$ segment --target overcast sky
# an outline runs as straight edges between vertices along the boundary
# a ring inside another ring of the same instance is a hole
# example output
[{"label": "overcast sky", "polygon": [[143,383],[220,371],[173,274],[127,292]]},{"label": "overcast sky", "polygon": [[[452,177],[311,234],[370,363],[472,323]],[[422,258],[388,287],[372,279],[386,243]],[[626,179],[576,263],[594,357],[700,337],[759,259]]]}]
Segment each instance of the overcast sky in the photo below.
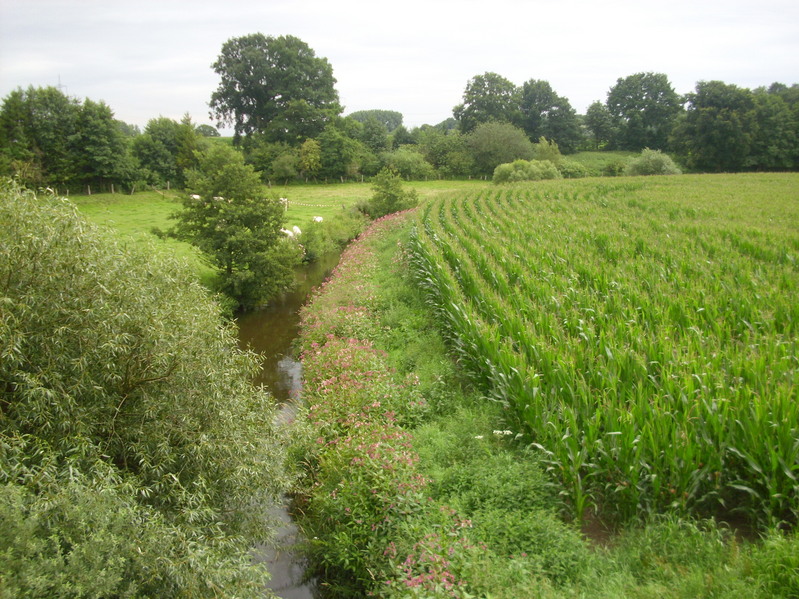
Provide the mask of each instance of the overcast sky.
[{"label": "overcast sky", "polygon": [[795,0],[548,0],[402,0],[393,2],[342,0],[127,0],[0,0],[0,98],[19,87],[60,85],[70,96],[106,101],[119,119],[142,127],[157,115],[178,119],[188,112],[196,123],[215,124],[208,114],[208,102],[219,81],[211,66],[227,39],[257,32],[274,36],[294,34],[331,63],[345,113],[372,108],[401,111],[407,127],[437,123],[451,116],[470,78],[491,70],[519,85],[530,79],[544,79],[581,114],[594,101],[603,100],[618,78],[645,71],[665,73],[678,93],[692,92],[697,81],[715,79],[753,89],[774,82],[799,83],[799,2]]}]

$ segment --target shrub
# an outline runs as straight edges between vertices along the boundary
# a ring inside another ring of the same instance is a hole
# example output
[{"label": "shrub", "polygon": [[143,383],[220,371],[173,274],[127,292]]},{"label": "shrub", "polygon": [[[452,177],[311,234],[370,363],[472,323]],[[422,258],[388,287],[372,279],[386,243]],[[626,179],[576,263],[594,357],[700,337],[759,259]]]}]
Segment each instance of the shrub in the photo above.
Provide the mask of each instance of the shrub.
[{"label": "shrub", "polygon": [[624,174],[633,176],[642,175],[672,175],[681,174],[681,170],[668,155],[664,154],[659,150],[652,150],[647,148],[642,151],[640,156],[628,162],[624,170]]},{"label": "shrub", "polygon": [[557,166],[560,173],[563,178],[571,179],[572,178],[583,178],[591,175],[589,169],[584,165],[573,160],[563,159]]},{"label": "shrub", "polygon": [[407,191],[403,189],[402,180],[397,172],[389,168],[384,168],[374,177],[372,187],[374,194],[362,208],[371,217],[376,219],[389,214],[412,208],[418,204],[418,196],[415,190]]},{"label": "shrub", "polygon": [[561,178],[561,174],[553,163],[549,161],[531,160],[532,161],[521,160],[517,160],[513,162],[502,164],[496,167],[494,171],[493,182],[497,184],[512,182],[527,181],[534,181],[548,179],[556,179]]},{"label": "shrub", "polygon": [[35,196],[6,181],[0,188],[0,353],[0,485],[1,521],[15,523],[12,533],[0,535],[0,580],[13,579],[15,588],[59,596],[59,586],[82,580],[107,585],[85,596],[221,596],[250,594],[263,583],[263,573],[249,565],[248,549],[265,535],[264,507],[278,500],[286,486],[281,445],[276,441],[271,400],[248,382],[258,363],[253,355],[239,351],[233,331],[222,323],[218,308],[187,267],[157,254],[120,246],[114,237],[88,225],[67,200]]},{"label": "shrub", "polygon": [[407,147],[402,147],[392,152],[387,152],[381,155],[382,163],[388,168],[399,174],[402,178],[410,180],[420,180],[429,178],[435,176],[435,171],[432,165],[426,160],[422,154],[414,149]]}]

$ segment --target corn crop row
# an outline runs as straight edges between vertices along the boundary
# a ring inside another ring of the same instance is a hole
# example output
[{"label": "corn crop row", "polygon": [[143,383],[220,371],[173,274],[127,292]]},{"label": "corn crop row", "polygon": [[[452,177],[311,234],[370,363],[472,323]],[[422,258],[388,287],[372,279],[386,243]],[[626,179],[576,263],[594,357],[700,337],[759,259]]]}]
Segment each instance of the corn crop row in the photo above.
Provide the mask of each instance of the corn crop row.
[{"label": "corn crop row", "polygon": [[[796,389],[799,376],[799,229],[783,226],[777,232],[762,222],[743,223],[728,216],[715,204],[689,203],[667,192],[639,194],[640,186],[560,185],[516,187],[441,198],[421,209],[411,241],[414,268],[457,358],[491,397],[512,407],[524,432],[547,457],[577,518],[591,508],[624,521],[653,511],[674,510],[708,515],[741,512],[758,524],[796,523],[799,512],[799,408]],[[799,209],[779,198],[759,209],[781,222]]]}]

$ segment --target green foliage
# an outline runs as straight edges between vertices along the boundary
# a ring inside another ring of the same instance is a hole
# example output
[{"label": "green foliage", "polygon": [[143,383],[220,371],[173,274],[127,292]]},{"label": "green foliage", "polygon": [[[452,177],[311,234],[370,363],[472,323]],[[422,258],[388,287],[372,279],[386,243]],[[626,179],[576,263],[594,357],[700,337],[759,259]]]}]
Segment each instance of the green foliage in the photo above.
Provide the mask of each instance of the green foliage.
[{"label": "green foliage", "polygon": [[5,98],[0,113],[0,174],[13,175],[26,185],[33,187],[45,185],[75,190],[89,184],[100,186],[115,184],[130,184],[136,177],[135,166],[128,151],[127,140],[107,104],[86,99],[82,104],[75,99],[68,97],[55,88],[35,88],[31,86],[26,90],[18,89]]},{"label": "green foliage", "polygon": [[557,166],[557,167],[563,178],[579,178],[591,176],[589,168],[582,163],[575,160],[563,159]]},{"label": "green foliage", "polygon": [[543,136],[539,138],[537,143],[533,144],[534,154],[534,158],[539,161],[548,161],[558,167],[563,159],[563,158],[558,145],[554,140],[548,140]]},{"label": "green foliage", "polygon": [[299,155],[301,172],[306,177],[311,177],[315,178],[316,173],[318,173],[321,167],[321,145],[317,140],[311,139],[307,139],[301,146]]},{"label": "green foliage", "polygon": [[207,139],[196,132],[194,127],[187,115],[180,123],[164,116],[149,121],[142,135],[133,138],[132,151],[142,170],[141,176],[149,184],[164,187],[182,188],[186,181],[187,171],[197,166],[196,152],[205,149],[208,145]]},{"label": "green foliage", "polygon": [[[592,506],[625,522],[658,511],[728,515],[733,510],[744,513],[759,526],[797,519],[795,467],[798,450],[791,351],[796,338],[796,271],[792,257],[797,243],[796,206],[788,202],[793,177],[764,179],[665,179],[610,184],[588,181],[563,181],[441,199],[424,207],[412,245],[414,268],[459,363],[491,398],[513,409],[563,485],[569,508],[578,519]],[[529,264],[540,265],[542,275],[530,276]],[[723,403],[713,389],[727,389]]]},{"label": "green foliage", "polygon": [[673,135],[673,145],[687,167],[694,170],[715,172],[749,170],[784,170],[799,166],[799,138],[796,133],[797,113],[778,91],[758,90],[754,92],[718,81],[698,82],[696,91],[687,95],[688,105],[686,112],[678,122]]},{"label": "green foliage", "polygon": [[675,121],[681,110],[681,100],[672,87],[665,74],[651,73],[638,73],[618,80],[608,93],[607,108],[613,119],[615,131],[614,140],[614,147],[625,150],[640,150],[644,148],[666,150]]},{"label": "green foliage", "polygon": [[598,100],[590,105],[587,109],[585,117],[585,125],[591,133],[593,137],[595,149],[599,149],[607,145],[614,139],[616,132],[612,116],[606,105]]},{"label": "green foliage", "polygon": [[[530,139],[547,138],[558,144],[566,154],[575,152],[582,138],[580,127],[576,113],[566,98],[557,95],[547,81],[531,79],[523,84],[520,93],[520,109],[521,115],[520,124]],[[538,160],[548,159],[536,156]]]},{"label": "green foliage", "polygon": [[406,180],[419,180],[431,178],[435,175],[434,168],[414,146],[404,146],[396,150],[382,154],[381,158],[385,167],[397,173]]},{"label": "green foliage", "polygon": [[210,105],[213,113],[221,123],[234,125],[235,141],[243,135],[262,134],[270,141],[286,142],[291,145],[298,145],[305,139],[317,137],[331,119],[341,112],[332,68],[327,59],[317,57],[312,49],[303,41],[293,36],[267,36],[257,33],[230,39],[223,44],[221,52],[213,67],[222,80],[212,95]]},{"label": "green foliage", "polygon": [[160,253],[128,249],[82,220],[68,201],[24,192],[5,182],[0,197],[0,296],[3,307],[0,317],[0,406],[0,515],[5,527],[0,539],[0,577],[11,596],[242,596],[263,587],[264,571],[250,565],[249,547],[267,534],[263,521],[264,508],[279,499],[286,485],[270,398],[248,383],[258,360],[238,350],[235,335],[220,319],[218,308],[181,264],[162,258]]},{"label": "green foliage", "polygon": [[476,173],[483,175],[491,175],[499,164],[511,162],[518,159],[529,160],[534,157],[534,150],[533,145],[522,130],[508,123],[489,122],[478,125],[466,140],[473,159]]},{"label": "green foliage", "polygon": [[521,160],[517,160],[511,163],[501,164],[494,169],[493,181],[495,184],[524,181],[534,181],[546,179],[554,179],[561,178],[562,175],[556,166],[548,160],[533,160],[529,161]]},{"label": "green foliage", "polygon": [[362,110],[351,113],[347,116],[365,124],[369,121],[373,119],[384,128],[387,133],[391,133],[403,124],[403,116],[400,112],[388,110]]},{"label": "green foliage", "polygon": [[251,166],[245,164],[240,152],[223,145],[215,145],[199,157],[199,170],[189,171],[187,185],[189,193],[184,201],[183,210],[176,215],[178,223],[174,231],[178,238],[189,241],[207,254],[219,270],[222,291],[237,301],[242,307],[250,308],[266,302],[293,283],[293,268],[299,261],[299,248],[281,233],[285,210],[278,200],[264,198],[260,179]]},{"label": "green foliage", "polygon": [[372,185],[373,194],[364,207],[365,212],[374,219],[393,213],[409,209],[418,204],[418,195],[414,189],[407,190],[403,189],[402,177],[397,173],[389,168],[384,168],[373,178]]},{"label": "green foliage", "polygon": [[478,125],[490,122],[498,122],[513,123],[518,120],[519,112],[519,91],[512,82],[495,73],[487,72],[482,75],[478,75],[469,80],[463,95],[463,102],[453,109],[453,114],[462,133],[469,133],[475,130]]},{"label": "green foliage", "polygon": [[200,124],[195,127],[195,132],[200,135],[204,137],[220,137],[219,131],[214,127],[210,125],[206,124]]},{"label": "green foliage", "polygon": [[647,148],[641,151],[640,156],[629,161],[626,165],[623,174],[636,176],[641,175],[673,175],[682,174],[679,168],[668,155],[663,153],[659,150],[652,150]]}]

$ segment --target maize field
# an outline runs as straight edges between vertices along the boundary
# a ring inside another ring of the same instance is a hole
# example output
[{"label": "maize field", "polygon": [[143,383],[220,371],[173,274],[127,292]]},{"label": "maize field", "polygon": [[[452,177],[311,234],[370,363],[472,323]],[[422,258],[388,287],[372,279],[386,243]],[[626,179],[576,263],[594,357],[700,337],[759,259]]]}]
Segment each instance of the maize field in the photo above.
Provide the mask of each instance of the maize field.
[{"label": "maize field", "polygon": [[796,525],[799,507],[799,174],[746,174],[549,181],[471,191],[430,200],[419,209],[410,242],[411,267],[458,361],[489,399],[504,402],[522,439],[538,449],[558,482],[571,513],[579,521],[592,512],[619,523],[666,511],[705,516],[742,517],[754,526]]}]

